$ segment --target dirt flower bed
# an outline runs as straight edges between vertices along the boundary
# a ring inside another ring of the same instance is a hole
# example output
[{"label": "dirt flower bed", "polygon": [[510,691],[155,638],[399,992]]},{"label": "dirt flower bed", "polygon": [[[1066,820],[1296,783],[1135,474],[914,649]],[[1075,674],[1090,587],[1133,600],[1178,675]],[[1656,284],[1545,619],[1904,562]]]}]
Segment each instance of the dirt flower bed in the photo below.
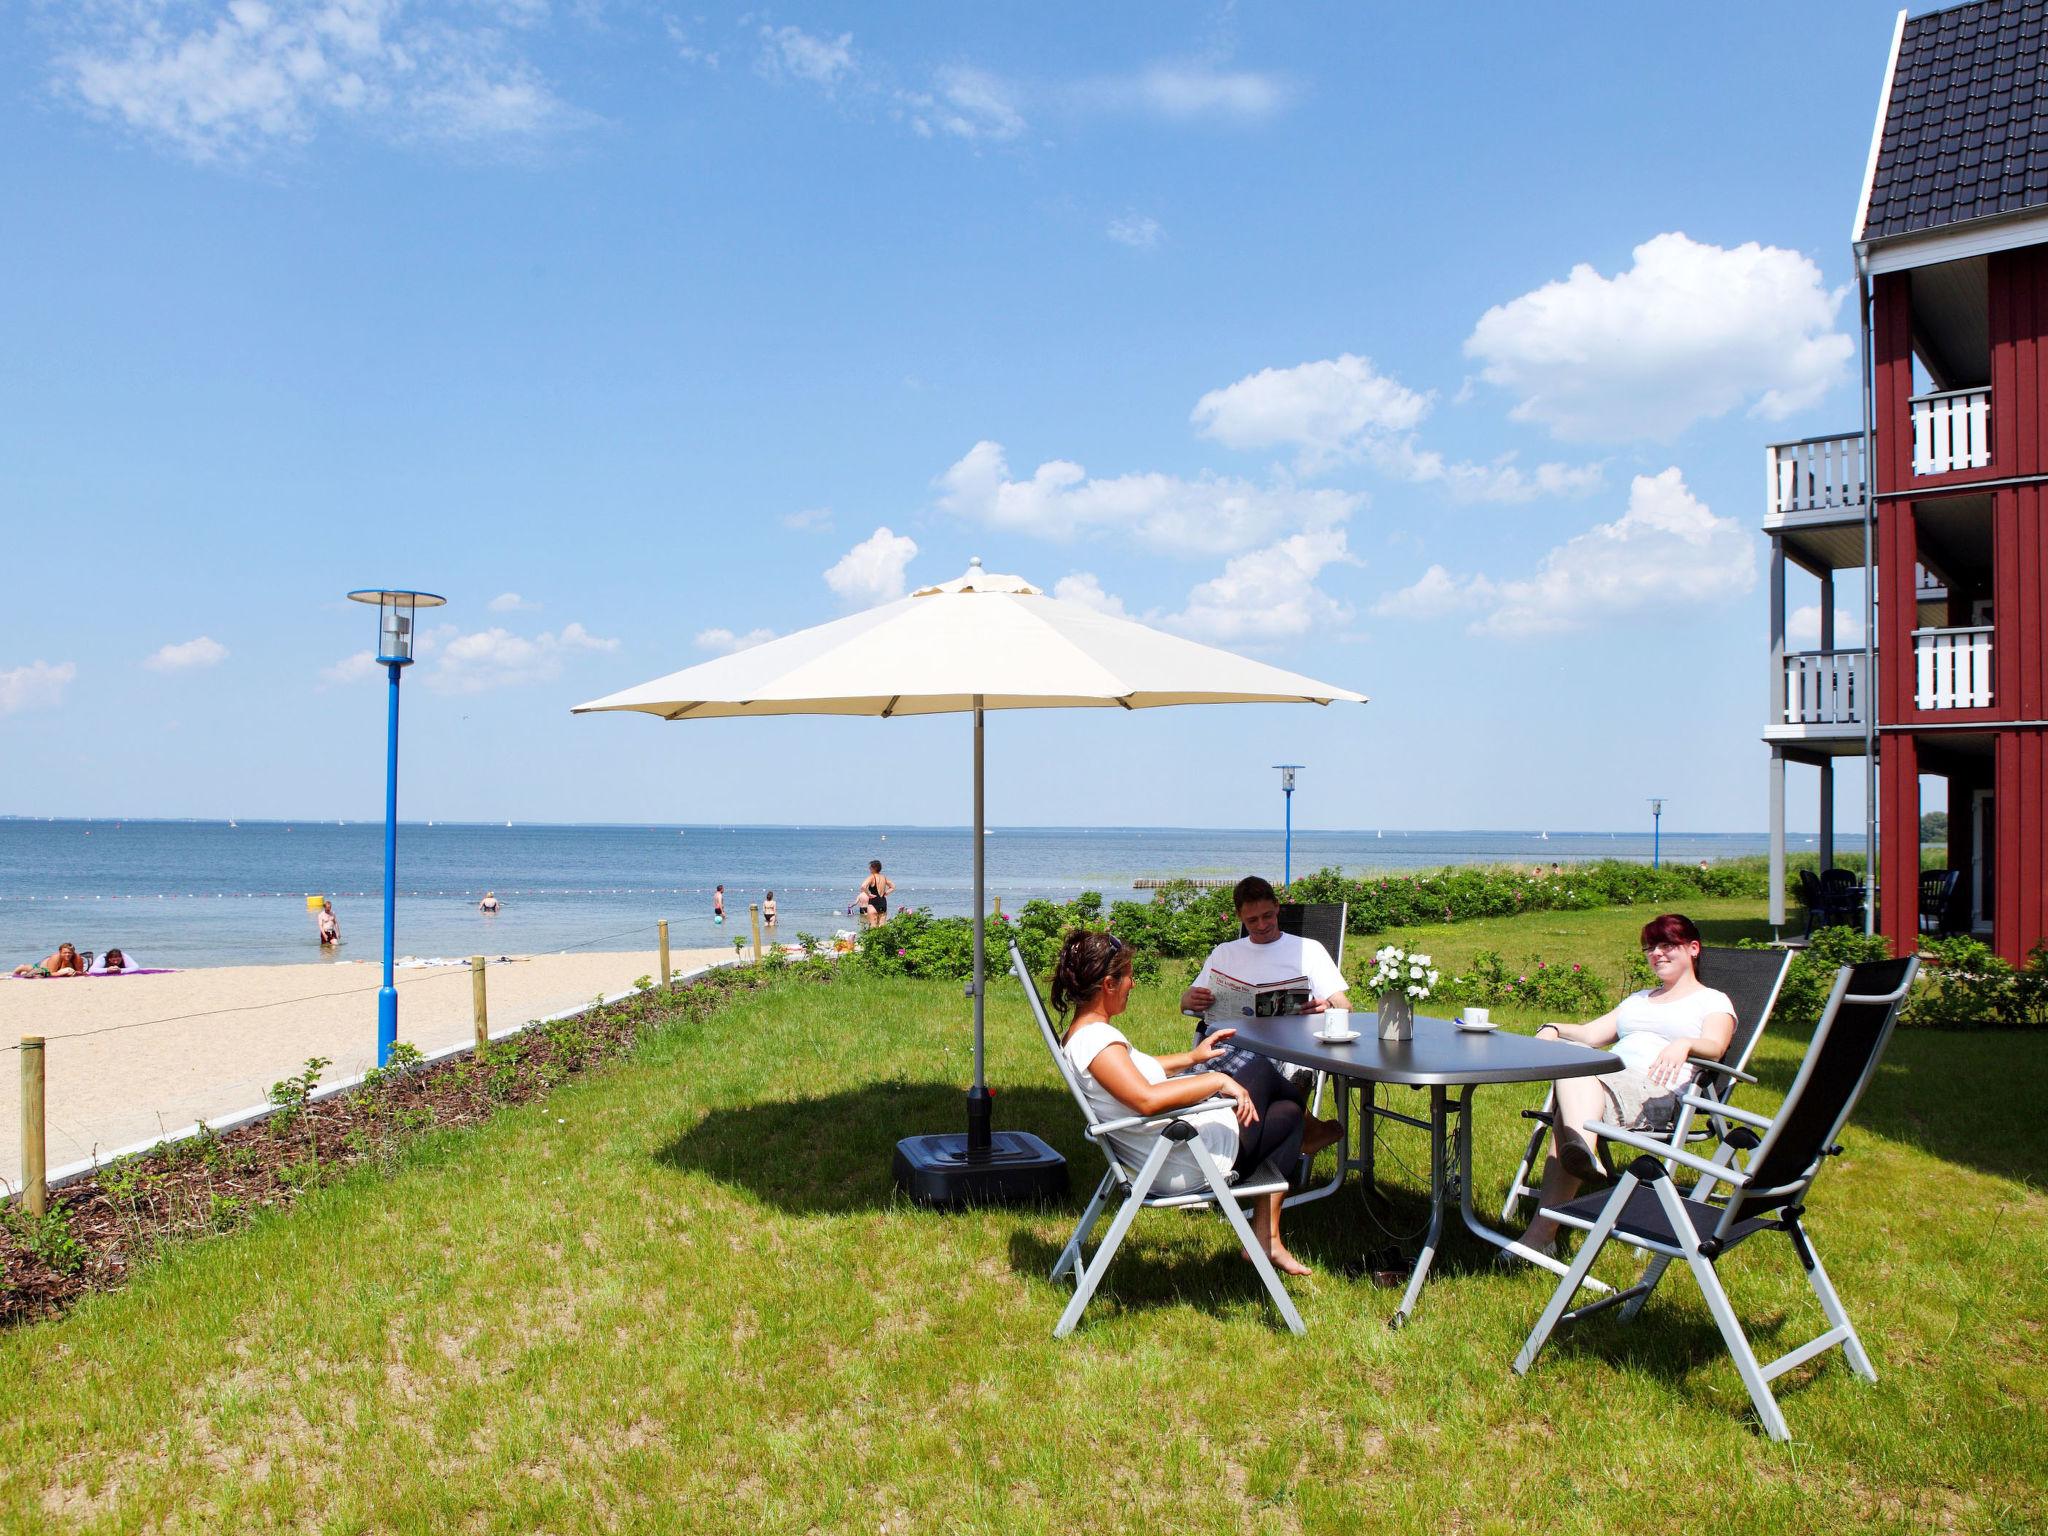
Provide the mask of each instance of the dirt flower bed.
[{"label": "dirt flower bed", "polygon": [[[272,1116],[219,1133],[210,1130],[110,1164],[51,1193],[47,1214],[38,1221],[12,1201],[0,1214],[0,1327],[52,1316],[89,1292],[115,1288],[166,1244],[231,1229],[260,1212],[288,1207],[307,1189],[366,1163],[387,1167],[408,1141],[428,1131],[477,1124],[505,1107],[541,1099],[567,1078],[624,1053],[650,1030],[700,1021],[734,994],[766,984],[766,967],[712,972],[666,993],[654,988],[567,1019],[537,1025],[484,1049],[428,1065],[405,1044],[359,1088],[315,1102],[310,1098],[325,1060],[310,1061],[302,1074],[271,1087]],[[821,964],[787,969],[823,979],[828,969]]]}]

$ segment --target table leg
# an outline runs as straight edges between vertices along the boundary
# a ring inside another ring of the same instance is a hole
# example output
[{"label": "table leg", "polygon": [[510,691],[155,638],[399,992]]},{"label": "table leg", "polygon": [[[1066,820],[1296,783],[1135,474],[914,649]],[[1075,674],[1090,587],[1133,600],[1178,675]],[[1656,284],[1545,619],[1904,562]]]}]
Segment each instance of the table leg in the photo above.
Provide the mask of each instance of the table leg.
[{"label": "table leg", "polygon": [[1399,1308],[1389,1320],[1389,1328],[1398,1329],[1405,1325],[1426,1282],[1436,1249],[1440,1243],[1449,1172],[1446,1139],[1446,1123],[1449,1107],[1444,1088],[1432,1085],[1430,1125],[1431,1151],[1431,1200],[1428,1226]]},{"label": "table leg", "polygon": [[1360,1125],[1361,1143],[1359,1165],[1362,1175],[1363,1195],[1369,1201],[1376,1194],[1377,1084],[1362,1081],[1357,1087],[1362,1098]]},{"label": "table leg", "polygon": [[[1460,1214],[1466,1228],[1475,1236],[1498,1248],[1559,1275],[1565,1275],[1570,1267],[1566,1262],[1533,1249],[1486,1226],[1478,1217],[1472,1195],[1471,1100],[1477,1085],[1467,1085],[1464,1092],[1457,1130],[1458,1181]],[[1598,1292],[1612,1289],[1588,1275],[1583,1283]]]}]

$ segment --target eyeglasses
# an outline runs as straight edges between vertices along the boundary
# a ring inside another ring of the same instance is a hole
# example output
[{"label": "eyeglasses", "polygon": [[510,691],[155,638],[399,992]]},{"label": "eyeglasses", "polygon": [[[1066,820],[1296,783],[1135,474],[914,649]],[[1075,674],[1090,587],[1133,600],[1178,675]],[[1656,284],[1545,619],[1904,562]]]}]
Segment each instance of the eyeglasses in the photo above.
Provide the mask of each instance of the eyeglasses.
[{"label": "eyeglasses", "polygon": [[1643,953],[1647,956],[1654,956],[1660,954],[1677,954],[1686,952],[1691,941],[1683,941],[1674,943],[1657,943],[1643,946]]}]

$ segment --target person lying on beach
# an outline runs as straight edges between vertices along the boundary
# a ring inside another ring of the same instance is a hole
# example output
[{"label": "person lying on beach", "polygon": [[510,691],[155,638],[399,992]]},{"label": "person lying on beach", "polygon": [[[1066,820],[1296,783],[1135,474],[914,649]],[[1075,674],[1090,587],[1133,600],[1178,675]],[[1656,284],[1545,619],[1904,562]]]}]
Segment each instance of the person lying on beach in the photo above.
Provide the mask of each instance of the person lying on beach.
[{"label": "person lying on beach", "polygon": [[53,978],[58,977],[75,977],[86,973],[87,968],[74,946],[67,942],[60,945],[57,951],[40,962],[17,967],[12,974],[17,977]]},{"label": "person lying on beach", "polygon": [[88,974],[93,975],[119,975],[139,968],[118,948],[110,948],[95,963]]},{"label": "person lying on beach", "polygon": [[[1659,985],[1629,995],[1616,1008],[1587,1024],[1544,1024],[1536,1033],[1589,1046],[1611,1046],[1624,1063],[1623,1070],[1593,1077],[1558,1080],[1553,1121],[1553,1154],[1544,1164],[1539,1206],[1553,1208],[1571,1200],[1584,1182],[1605,1178],[1585,1126],[1600,1119],[1632,1129],[1669,1131],[1679,1108],[1678,1099],[1694,1076],[1688,1057],[1718,1060],[1729,1047],[1735,1026],[1733,1001],[1723,992],[1704,984],[1699,975],[1700,933],[1694,922],[1679,913],[1654,917],[1641,931],[1642,950]],[[1520,1241],[1542,1251],[1550,1251],[1558,1234],[1558,1224],[1538,1214]]]},{"label": "person lying on beach", "polygon": [[[1061,949],[1050,987],[1050,1004],[1062,1016],[1074,1011],[1060,1043],[1094,1109],[1106,1119],[1155,1114],[1220,1097],[1231,1102],[1188,1118],[1198,1138],[1225,1170],[1250,1171],[1269,1158],[1277,1168],[1291,1170],[1301,1150],[1305,1118],[1301,1105],[1269,1061],[1252,1056],[1253,1068],[1230,1077],[1211,1065],[1236,1054],[1227,1043],[1234,1029],[1215,1029],[1191,1051],[1155,1057],[1137,1049],[1112,1021],[1126,1009],[1134,981],[1132,952],[1110,934],[1081,930],[1070,933]],[[1252,1208],[1252,1230],[1278,1271],[1296,1276],[1311,1273],[1284,1245],[1280,1231],[1282,1193],[1258,1196]],[[1185,1146],[1175,1146],[1168,1154],[1153,1189],[1163,1194],[1202,1188],[1201,1167]],[[1135,1165],[1149,1155],[1159,1130],[1110,1133],[1120,1155]]]},{"label": "person lying on beach", "polygon": [[[1217,972],[1255,986],[1306,977],[1312,998],[1302,1011],[1316,1014],[1328,1008],[1349,1009],[1350,1003],[1344,977],[1325,947],[1317,940],[1283,932],[1279,926],[1279,906],[1273,886],[1261,876],[1247,876],[1233,888],[1233,905],[1246,936],[1214,946],[1192,985],[1181,994],[1182,1012],[1200,1014],[1216,1001],[1208,982]],[[1335,1120],[1308,1119],[1303,1151],[1311,1157],[1336,1142],[1342,1130]],[[1286,1069],[1281,1072],[1305,1105],[1308,1078],[1292,1076],[1299,1069]],[[1197,1039],[1208,1028],[1199,1025]]]}]

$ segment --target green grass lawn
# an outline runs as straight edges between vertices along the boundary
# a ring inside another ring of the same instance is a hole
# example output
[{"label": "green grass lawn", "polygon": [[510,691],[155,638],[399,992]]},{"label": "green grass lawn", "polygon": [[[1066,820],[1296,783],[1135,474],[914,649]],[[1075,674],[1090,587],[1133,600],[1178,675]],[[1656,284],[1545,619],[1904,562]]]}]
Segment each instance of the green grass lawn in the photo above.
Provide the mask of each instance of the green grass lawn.
[{"label": "green grass lawn", "polygon": [[[1866,1385],[1831,1354],[1778,1384],[1796,1444],[1765,1442],[1689,1277],[1674,1273],[1636,1324],[1599,1319],[1562,1334],[1525,1381],[1507,1367],[1550,1288],[1546,1276],[1493,1270],[1479,1244],[1453,1238],[1410,1328],[1384,1326],[1398,1297],[1336,1273],[1344,1259],[1383,1239],[1352,1192],[1291,1214],[1290,1241],[1319,1273],[1292,1286],[1310,1332],[1287,1335],[1216,1217],[1144,1216],[1075,1337],[1049,1336],[1067,1292],[1043,1278],[1099,1168],[1012,984],[990,997],[990,1056],[999,1125],[1035,1129],[1069,1155],[1079,1188],[1062,1209],[938,1215],[911,1208],[890,1190],[889,1153],[900,1134],[959,1126],[971,1036],[955,983],[781,982],[483,1127],[419,1143],[392,1178],[360,1173],[236,1234],[189,1246],[59,1321],[0,1337],[0,1529],[15,1531],[1437,1531],[1729,1529],[2040,1530],[2048,1146],[2038,1102],[2048,1038],[1901,1032],[1809,1214],[1812,1233],[1881,1373]],[[1420,936],[1453,963],[1477,949],[1618,960],[1644,915],[1625,911],[1472,923]],[[1822,1326],[1788,1249],[1759,1238],[1724,1265],[1736,1307],[1768,1354]],[[1533,1088],[1480,1091],[1477,1162],[1482,1208],[1511,1171]],[[1393,1130],[1380,1169],[1397,1196],[1386,1224],[1416,1228],[1426,1147]],[[1766,1037],[1750,1107],[1769,1109],[1797,1066],[1801,1031]],[[1167,987],[1141,992],[1130,1033],[1159,1050],[1184,1040]]]}]

